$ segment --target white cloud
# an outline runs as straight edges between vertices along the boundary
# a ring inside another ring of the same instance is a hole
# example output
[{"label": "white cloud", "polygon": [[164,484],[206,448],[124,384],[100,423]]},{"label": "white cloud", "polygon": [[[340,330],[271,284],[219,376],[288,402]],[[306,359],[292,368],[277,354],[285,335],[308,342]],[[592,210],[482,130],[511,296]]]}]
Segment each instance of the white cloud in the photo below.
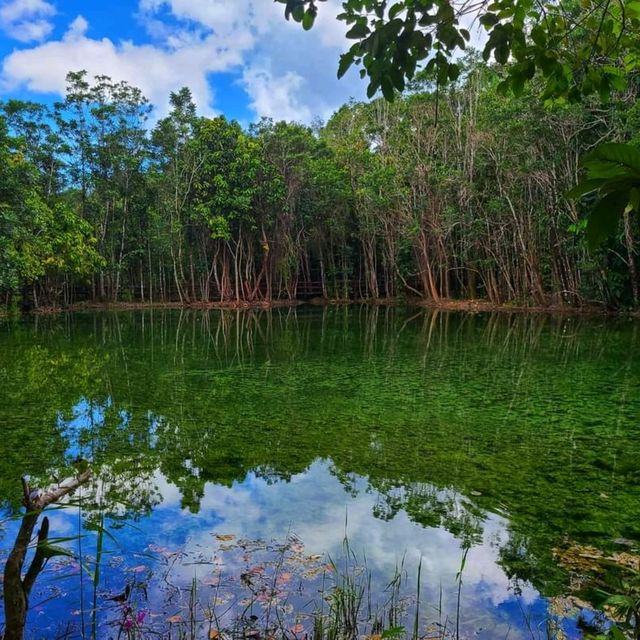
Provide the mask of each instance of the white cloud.
[{"label": "white cloud", "polygon": [[247,68],[243,74],[242,83],[251,99],[250,106],[258,117],[267,117],[276,120],[284,120],[302,122],[309,122],[313,116],[309,107],[302,104],[300,94],[304,91],[305,79],[293,72],[287,72],[280,76],[274,76],[269,70],[257,68]]},{"label": "white cloud", "polygon": [[[236,72],[249,98],[249,105],[256,118],[264,116],[308,122],[317,116],[326,118],[351,96],[362,97],[365,85],[352,74],[349,79],[337,80],[336,72],[340,50],[346,46],[343,25],[334,19],[340,6],[340,0],[328,0],[321,5],[316,25],[311,32],[304,32],[299,24],[285,21],[282,4],[261,0],[139,0],[137,16],[146,29],[150,42],[115,41],[109,38],[92,38],[87,35],[87,22],[81,15],[71,23],[63,37],[11,53],[3,60],[0,78],[0,89],[5,92],[23,88],[31,91],[64,94],[66,74],[71,70],[85,69],[90,76],[102,74],[137,85],[162,114],[166,112],[169,93],[183,86],[189,86],[201,113],[207,116],[215,112],[216,72]],[[47,4],[42,0],[21,0],[25,2]]]},{"label": "white cloud", "polygon": [[54,28],[50,19],[57,13],[54,6],[44,0],[10,0],[0,4],[0,28],[10,37],[22,42],[40,41],[46,38]]},{"label": "white cloud", "polygon": [[[201,0],[197,2],[190,0],[139,0],[139,11],[144,20],[153,20],[155,15],[164,8],[168,9],[172,16],[178,20],[192,23],[209,29],[221,35],[231,35],[243,30],[248,30],[258,35],[271,33],[286,24],[284,20],[284,8],[283,4],[261,0]],[[344,35],[346,29],[342,23],[337,22],[336,17],[341,10],[341,0],[326,0],[322,5],[313,31],[317,34],[322,45],[343,48],[345,44]],[[297,30],[301,27],[290,22],[291,27]]]},{"label": "white cloud", "polygon": [[[136,16],[147,32],[137,41],[125,41],[88,37],[88,22],[80,15],[70,24],[62,37],[13,52],[4,59],[0,76],[0,90],[7,92],[22,88],[37,92],[64,94],[66,73],[85,68],[90,76],[104,74],[139,87],[163,115],[167,111],[169,92],[188,85],[201,112],[205,116],[215,114],[216,72],[238,73],[238,83],[247,93],[249,107],[255,118],[266,117],[310,123],[316,116],[326,119],[342,104],[351,98],[364,99],[366,84],[352,68],[340,82],[336,77],[339,54],[348,46],[344,24],[335,18],[341,10],[341,0],[328,0],[319,5],[319,14],[313,29],[306,33],[296,22],[284,20],[284,5],[268,0],[129,0],[137,3]],[[0,0],[0,27],[25,42],[43,40],[50,34],[55,7],[46,0],[4,0]],[[476,28],[472,30],[474,44],[480,44],[486,36]],[[93,23],[92,33],[101,26]]]},{"label": "white cloud", "polygon": [[257,117],[268,117],[309,122],[316,116],[327,118],[342,103],[354,94],[363,95],[364,87],[360,82],[338,81],[336,75],[339,54],[347,45],[344,25],[335,19],[341,8],[341,0],[328,0],[321,5],[317,20],[311,32],[304,32],[299,24],[285,21],[283,4],[263,0],[202,0],[196,3],[189,0],[140,0],[139,13],[148,31],[158,37],[163,37],[169,46],[175,46],[184,33],[177,35],[160,17],[164,9],[180,24],[193,30],[203,30],[241,45],[244,62],[241,84],[249,95],[251,108]]},{"label": "white cloud", "polygon": [[159,106],[161,112],[165,110],[170,92],[186,85],[191,88],[195,100],[203,113],[211,112],[210,106],[213,102],[213,93],[207,79],[207,74],[230,69],[242,62],[241,54],[223,40],[213,35],[187,43],[177,48],[163,48],[148,44],[138,45],[127,41],[117,44],[107,38],[93,39],[86,36],[87,21],[79,15],[71,24],[61,40],[47,42],[33,48],[15,51],[5,58],[2,69],[2,77],[5,92],[23,86],[34,92],[65,94],[65,75],[71,70],[85,69],[90,76],[104,74],[118,80],[124,80],[140,88],[153,104]]},{"label": "white cloud", "polygon": [[[356,480],[358,495],[352,498],[329,470],[326,462],[316,461],[303,473],[293,476],[289,482],[270,484],[252,474],[230,487],[207,483],[198,515],[190,515],[184,526],[188,534],[181,549],[189,554],[184,564],[176,563],[171,580],[187,587],[193,578],[192,556],[214,551],[216,543],[212,533],[233,534],[246,539],[284,539],[288,532],[299,536],[308,554],[327,554],[335,560],[344,554],[345,522],[352,551],[360,558],[365,557],[374,584],[387,584],[399,563],[404,561],[406,570],[404,590],[414,594],[417,565],[422,560],[422,594],[425,603],[442,602],[443,616],[455,616],[457,601],[457,577],[463,552],[459,540],[442,527],[426,528],[411,520],[402,510],[390,522],[374,518],[373,511],[378,497],[363,477]],[[495,636],[525,640],[527,633],[515,627],[510,630],[497,607],[513,596],[510,579],[500,565],[497,538],[505,542],[509,539],[509,522],[500,516],[489,514],[482,522],[483,534],[469,551],[463,577],[463,599],[461,605],[461,620],[467,621],[482,617]],[[166,499],[161,508],[177,513],[174,518],[167,514],[163,520],[173,530],[181,512],[179,491],[160,476],[155,481]],[[540,594],[528,583],[522,582],[520,604],[525,610],[536,602]],[[423,491],[436,491],[460,504],[460,496],[451,490],[439,490],[424,484]],[[239,573],[230,555],[225,560],[225,571],[229,576]]]},{"label": "white cloud", "polygon": [[72,41],[80,38],[85,35],[87,31],[89,26],[87,21],[82,15],[78,15],[75,19],[70,25],[65,36],[67,40]]},{"label": "white cloud", "polygon": [[[296,534],[304,545],[306,554],[327,554],[337,562],[344,557],[345,525],[351,549],[359,559],[365,558],[375,595],[384,596],[380,589],[389,582],[399,564],[403,561],[405,570],[401,588],[403,594],[415,594],[418,562],[422,561],[421,597],[426,606],[421,611],[423,620],[433,620],[437,614],[434,603],[440,603],[442,619],[455,620],[458,602],[458,574],[463,553],[461,541],[443,527],[424,527],[412,521],[402,509],[389,521],[374,518],[373,511],[379,497],[364,477],[355,477],[356,496],[347,493],[326,462],[316,461],[308,469],[285,482],[270,483],[252,473],[230,487],[211,483],[205,485],[199,513],[190,515],[181,506],[181,491],[159,472],[144,482],[143,489],[158,491],[163,500],[150,516],[144,516],[135,522],[135,529],[125,528],[115,533],[120,543],[117,554],[125,557],[125,565],[147,564],[149,560],[136,554],[151,542],[185,554],[171,563],[171,585],[188,590],[195,575],[201,577],[210,570],[216,554],[229,584],[245,569],[247,560],[232,552],[221,556],[215,534],[234,534],[239,538],[283,541],[288,534]],[[524,620],[536,624],[544,604],[538,591],[528,582],[520,582],[521,592],[516,601],[511,580],[500,563],[500,545],[509,542],[509,520],[495,514],[487,514],[482,520],[482,533],[469,550],[462,578],[460,610],[461,636],[469,637],[483,629],[482,636],[523,640],[532,637]],[[74,506],[50,514],[51,529],[57,535],[72,535],[77,532],[78,510]],[[436,494],[461,506],[461,496],[451,489],[441,489],[425,484],[413,486],[413,490]],[[167,592],[159,590],[155,579],[150,586],[149,605],[153,609],[166,602]],[[42,578],[46,587],[50,579],[64,588],[71,583],[60,583],[61,575],[46,571]],[[9,522],[8,537],[14,535],[18,522]],[[509,608],[514,615],[520,608],[523,618],[511,618]],[[119,575],[108,568],[106,580]]]}]

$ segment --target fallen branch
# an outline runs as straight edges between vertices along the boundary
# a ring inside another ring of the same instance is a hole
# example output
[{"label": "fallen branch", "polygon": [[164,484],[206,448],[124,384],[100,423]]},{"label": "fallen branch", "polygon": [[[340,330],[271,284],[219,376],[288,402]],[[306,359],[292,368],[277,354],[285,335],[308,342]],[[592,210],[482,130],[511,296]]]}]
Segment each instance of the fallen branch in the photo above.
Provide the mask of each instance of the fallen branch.
[{"label": "fallen branch", "polygon": [[36,580],[46,563],[45,548],[49,530],[49,519],[44,517],[38,533],[38,539],[35,554],[23,579],[23,568],[31,539],[40,514],[47,507],[69,494],[89,480],[92,472],[88,469],[83,472],[43,491],[31,489],[26,478],[22,477],[23,495],[23,503],[26,509],[12,550],[6,562],[4,576],[4,597],[6,624],[4,640],[23,640],[30,593]]}]

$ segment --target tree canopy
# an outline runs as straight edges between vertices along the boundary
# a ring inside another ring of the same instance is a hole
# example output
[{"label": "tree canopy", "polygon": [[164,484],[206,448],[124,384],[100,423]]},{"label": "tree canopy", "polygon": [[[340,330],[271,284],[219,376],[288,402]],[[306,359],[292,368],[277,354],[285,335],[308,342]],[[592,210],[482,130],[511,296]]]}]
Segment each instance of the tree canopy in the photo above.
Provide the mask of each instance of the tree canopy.
[{"label": "tree canopy", "polygon": [[[592,98],[573,104],[538,100],[539,81],[526,84],[521,96],[500,93],[496,71],[475,54],[466,56],[459,79],[437,90],[429,78],[419,78],[391,104],[383,99],[343,105],[326,124],[312,128],[296,123],[261,121],[246,129],[223,117],[201,118],[186,87],[172,94],[170,112],[150,127],[149,105],[137,89],[103,76],[91,79],[83,72],[70,73],[67,98],[53,107],[11,100],[0,105],[1,134],[1,293],[6,304],[19,299],[27,306],[63,306],[83,301],[245,305],[314,298],[348,300],[413,298],[435,304],[448,299],[484,299],[493,305],[603,305],[616,308],[639,306],[636,214],[612,222],[603,214],[605,229],[614,233],[590,252],[593,225],[585,229],[587,205],[566,198],[581,171],[578,158],[618,149],[610,144],[638,140],[637,88],[615,92],[606,106]],[[605,178],[589,178],[602,191],[631,182],[614,167]],[[616,155],[593,159],[593,171],[606,170]]]}]

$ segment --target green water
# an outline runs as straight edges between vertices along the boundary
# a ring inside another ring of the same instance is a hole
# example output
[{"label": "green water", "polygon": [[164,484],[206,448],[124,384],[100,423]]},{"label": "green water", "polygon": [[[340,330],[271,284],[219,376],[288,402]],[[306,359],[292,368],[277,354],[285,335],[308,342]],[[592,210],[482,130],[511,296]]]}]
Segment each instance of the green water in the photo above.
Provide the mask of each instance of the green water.
[{"label": "green water", "polygon": [[[193,539],[203,527],[235,527],[241,533],[283,535],[298,526],[309,533],[318,552],[330,550],[346,519],[353,518],[355,542],[365,549],[383,545],[397,554],[424,535],[419,555],[427,555],[435,539],[444,540],[437,553],[451,556],[450,572],[455,572],[461,548],[484,549],[487,567],[477,584],[497,570],[496,590],[525,584],[543,598],[567,592],[569,577],[553,556],[553,550],[576,542],[610,550],[640,542],[640,325],[637,321],[518,315],[466,315],[397,308],[355,307],[318,308],[309,307],[268,311],[145,311],[44,317],[0,324],[0,495],[6,512],[19,504],[19,475],[26,473],[38,478],[63,471],[79,453],[110,477],[102,506],[118,523],[135,522],[139,538],[152,535],[179,543],[167,520],[179,513],[181,526],[188,528],[180,543]],[[232,518],[225,506],[242,496],[245,501]],[[265,507],[259,517],[248,516],[256,506]],[[485,608],[496,607],[496,596]]]}]

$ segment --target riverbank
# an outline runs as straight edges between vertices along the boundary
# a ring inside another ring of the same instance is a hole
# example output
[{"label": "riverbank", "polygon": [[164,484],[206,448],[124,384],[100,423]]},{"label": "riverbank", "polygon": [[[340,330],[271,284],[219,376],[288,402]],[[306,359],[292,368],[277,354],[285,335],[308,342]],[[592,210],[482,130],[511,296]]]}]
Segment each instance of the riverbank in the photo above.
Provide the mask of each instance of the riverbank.
[{"label": "riverbank", "polygon": [[268,309],[286,307],[294,307],[306,304],[302,300],[277,300],[272,302],[262,301],[249,302],[245,301],[179,303],[181,302],[84,302],[72,304],[65,307],[54,306],[50,307],[41,307],[30,312],[34,314],[43,315],[55,314],[65,312],[92,311],[115,311],[161,309],[183,310],[203,310],[216,309],[229,310]]},{"label": "riverbank", "polygon": [[[40,315],[48,315],[66,312],[91,311],[116,311],[157,309],[192,310],[261,310],[302,306],[307,304],[315,306],[336,306],[364,304],[374,306],[404,306],[419,307],[439,311],[449,311],[471,313],[510,313],[620,317],[640,318],[640,310],[616,309],[585,305],[581,306],[557,305],[540,306],[512,303],[496,304],[486,300],[479,299],[465,300],[441,299],[437,301],[414,298],[342,299],[314,298],[309,300],[289,299],[283,300],[261,301],[195,302],[191,303],[169,302],[81,302],[63,307],[57,306],[41,307],[28,313]],[[9,312],[0,310],[0,317],[8,317]]]},{"label": "riverbank", "polygon": [[622,317],[631,317],[640,318],[640,310],[618,309],[608,309],[603,307],[583,305],[584,306],[552,305],[543,306],[537,305],[525,305],[513,303],[495,304],[485,300],[441,300],[437,302],[424,300],[416,301],[416,305],[426,308],[444,311],[457,311],[471,313],[522,313],[560,315],[609,316]]}]

